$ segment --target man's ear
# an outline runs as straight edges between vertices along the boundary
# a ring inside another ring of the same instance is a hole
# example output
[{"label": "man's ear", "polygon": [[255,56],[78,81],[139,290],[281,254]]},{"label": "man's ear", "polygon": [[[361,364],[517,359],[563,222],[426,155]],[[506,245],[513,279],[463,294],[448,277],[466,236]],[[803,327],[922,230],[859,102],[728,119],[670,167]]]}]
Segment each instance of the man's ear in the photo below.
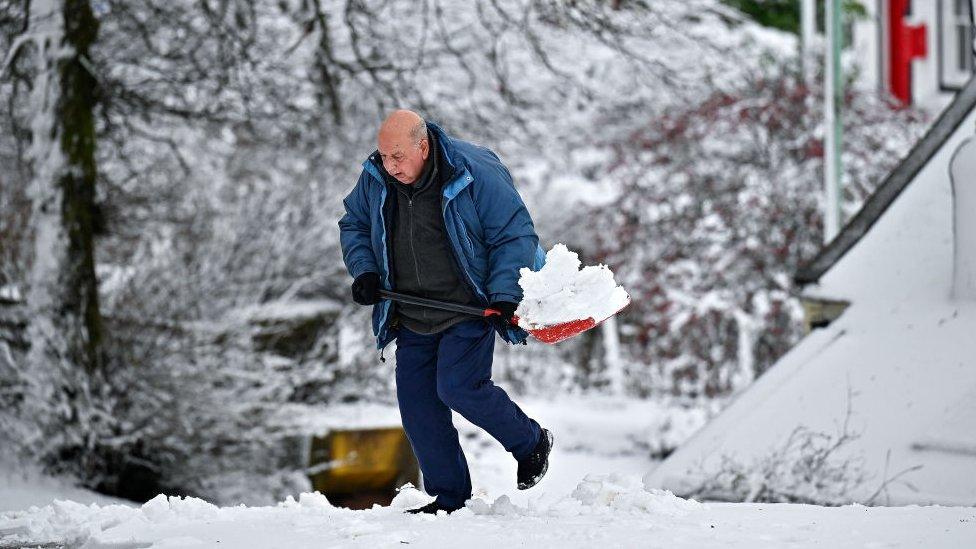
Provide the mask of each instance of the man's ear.
[{"label": "man's ear", "polygon": [[425,138],[420,141],[420,144],[419,144],[423,159],[426,160],[428,157],[430,152],[429,139]]}]

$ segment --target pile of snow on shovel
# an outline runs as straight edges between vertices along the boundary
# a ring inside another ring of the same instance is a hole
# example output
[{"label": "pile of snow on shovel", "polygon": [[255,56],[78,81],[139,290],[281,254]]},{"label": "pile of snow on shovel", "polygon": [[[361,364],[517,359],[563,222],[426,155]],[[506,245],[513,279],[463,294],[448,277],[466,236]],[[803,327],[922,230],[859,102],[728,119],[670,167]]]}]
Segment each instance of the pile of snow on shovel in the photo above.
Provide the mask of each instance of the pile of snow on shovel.
[{"label": "pile of snow on shovel", "polygon": [[545,265],[538,272],[525,268],[521,269],[519,283],[523,290],[523,298],[516,312],[520,327],[528,330],[581,319],[593,318],[597,323],[610,317],[629,303],[629,297],[624,288],[616,284],[613,273],[606,265],[587,266],[581,269],[581,262],[577,254],[571,251],[563,244],[556,244],[547,252]]}]

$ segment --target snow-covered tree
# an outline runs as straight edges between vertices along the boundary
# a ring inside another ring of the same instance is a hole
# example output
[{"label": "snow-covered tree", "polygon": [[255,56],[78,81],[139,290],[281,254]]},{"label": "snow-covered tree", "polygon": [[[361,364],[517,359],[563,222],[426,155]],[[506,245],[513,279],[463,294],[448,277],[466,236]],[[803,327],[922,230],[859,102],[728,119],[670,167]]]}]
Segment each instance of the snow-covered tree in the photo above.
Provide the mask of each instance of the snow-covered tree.
[{"label": "snow-covered tree", "polygon": [[29,353],[9,376],[12,431],[3,433],[17,450],[39,459],[52,468],[83,472],[91,468],[95,441],[111,419],[104,411],[103,331],[95,272],[94,237],[97,221],[94,203],[96,174],[93,111],[96,85],[87,56],[99,28],[86,0],[42,0],[31,2],[25,31],[12,42],[3,68],[16,64],[31,71],[31,142],[27,154],[31,176],[27,195],[31,202],[30,233],[33,243],[27,287]]},{"label": "snow-covered tree", "polygon": [[[790,110],[790,98],[741,84],[771,48],[776,59],[795,51],[793,38],[763,29],[717,0],[639,2],[523,0],[426,0],[414,2],[323,0],[196,1],[102,0],[94,4],[100,32],[84,61],[100,100],[94,113],[98,183],[95,203],[104,223],[96,254],[106,343],[104,368],[114,422],[93,441],[100,462],[86,477],[87,484],[118,494],[128,485],[218,497],[230,471],[258,497],[271,497],[294,482],[280,452],[287,428],[271,420],[281,403],[315,405],[350,399],[393,399],[391,367],[374,352],[367,310],[351,303],[337,242],[341,199],[354,183],[383,114],[396,107],[412,107],[460,137],[489,145],[511,167],[545,245],[565,241],[584,249],[589,260],[605,259],[620,271],[639,302],[620,323],[620,346],[595,331],[561,346],[500,347],[497,375],[519,390],[651,390],[669,384],[638,364],[675,367],[677,357],[706,356],[703,373],[755,375],[793,336],[765,335],[771,323],[756,319],[759,309],[769,278],[712,297],[736,305],[704,324],[680,307],[658,310],[657,291],[720,288],[711,274],[722,226],[693,243],[697,213],[714,220],[713,210],[688,210],[667,225],[640,205],[688,194],[707,196],[704,179],[680,179],[707,150],[694,139],[719,140],[723,132],[658,130],[685,118],[701,129],[712,115],[728,124],[730,144],[746,143],[754,153],[716,157],[707,180],[765,198],[763,186],[800,172],[796,190],[776,190],[809,210],[816,161],[776,160],[760,154],[762,144],[815,143],[816,122],[790,123],[789,131],[766,128],[760,115],[734,123],[732,100],[712,110],[697,105],[701,97],[728,98]],[[27,93],[34,68],[22,54],[0,81],[1,131],[0,136],[0,284],[26,285],[30,252],[23,187],[22,162],[36,112]],[[579,209],[552,206],[558,179],[602,181],[623,192],[617,202],[596,210],[585,234],[565,230],[580,219]],[[21,4],[0,4],[0,45],[11,46],[22,31]],[[746,234],[766,220],[732,215],[722,222]],[[730,383],[689,381],[683,392],[721,392]],[[755,245],[755,256],[775,258],[779,239],[762,237]],[[683,323],[697,332],[659,337],[658,327]],[[676,157],[674,174],[665,176],[654,158]],[[659,254],[653,246],[688,250],[685,255]],[[0,388],[15,384],[0,365]],[[787,231],[786,210],[775,218]],[[670,278],[654,284],[657,269]],[[722,169],[735,178],[721,182]]]}]

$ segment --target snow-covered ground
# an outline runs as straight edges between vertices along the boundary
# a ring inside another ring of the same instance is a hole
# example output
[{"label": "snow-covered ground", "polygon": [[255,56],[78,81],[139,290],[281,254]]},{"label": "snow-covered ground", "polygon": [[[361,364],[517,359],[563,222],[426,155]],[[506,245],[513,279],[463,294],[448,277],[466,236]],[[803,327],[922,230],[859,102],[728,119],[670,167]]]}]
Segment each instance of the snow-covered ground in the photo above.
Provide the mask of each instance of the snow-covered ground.
[{"label": "snow-covered ground", "polygon": [[[141,506],[120,505],[110,499],[36,477],[24,480],[19,491],[4,490],[4,509],[20,509],[0,514],[0,547],[24,547],[39,544],[84,548],[267,547],[379,547],[409,545],[423,547],[591,547],[605,544],[615,547],[976,547],[976,508],[926,507],[884,508],[708,503],[685,500],[641,483],[641,476],[656,465],[650,456],[662,430],[679,439],[705,419],[702,412],[680,412],[656,402],[574,395],[556,400],[518,399],[527,413],[555,431],[556,442],[547,476],[537,487],[527,491],[515,490],[515,463],[497,442],[463,419],[456,418],[471,468],[475,493],[467,508],[449,516],[413,516],[402,511],[426,502],[430,497],[412,488],[403,489],[390,507],[354,511],[333,507],[324,496],[309,492],[270,506],[216,506],[199,499],[160,496]],[[395,407],[350,405],[329,408],[321,417],[306,416],[303,428],[387,424],[398,420]]]},{"label": "snow-covered ground", "polygon": [[102,506],[63,502],[0,518],[0,546],[11,547],[25,541],[89,548],[151,547],[158,548],[225,547],[242,548],[383,547],[409,545],[424,547],[591,547],[606,544],[613,547],[832,547],[893,547],[970,548],[976,545],[976,508],[930,507],[872,508],[857,506],[830,508],[803,505],[699,503],[642,486],[635,476],[592,476],[582,481],[577,488],[550,503],[514,504],[508,495],[471,500],[468,507],[448,516],[413,516],[402,511],[423,502],[425,496],[414,490],[403,490],[390,507],[359,511],[334,508],[323,496],[310,492],[269,507],[216,507],[198,499],[159,496],[139,508],[114,505]]},{"label": "snow-covered ground", "polygon": [[588,474],[606,475],[612,473],[638,475],[654,467],[657,462],[650,457],[661,431],[670,428],[674,437],[683,440],[704,423],[705,418],[698,410],[683,414],[650,401],[603,398],[566,397],[558,400],[516,400],[527,414],[552,431],[555,439],[547,475],[537,488],[526,491],[515,490],[516,462],[495,440],[459,416],[455,416],[455,422],[462,437],[472,476],[474,495],[492,499],[507,494],[512,501],[520,505],[540,505],[553,503],[574,489],[582,477]]}]

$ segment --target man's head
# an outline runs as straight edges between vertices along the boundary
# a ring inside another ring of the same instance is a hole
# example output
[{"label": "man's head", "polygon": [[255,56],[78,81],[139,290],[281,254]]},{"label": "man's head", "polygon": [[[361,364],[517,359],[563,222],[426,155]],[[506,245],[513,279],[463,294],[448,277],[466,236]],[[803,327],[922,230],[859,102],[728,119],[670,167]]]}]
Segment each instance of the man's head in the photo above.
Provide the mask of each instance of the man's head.
[{"label": "man's head", "polygon": [[378,148],[384,167],[389,174],[402,183],[407,184],[415,183],[423,171],[430,149],[426,123],[417,113],[407,110],[397,110],[388,116],[381,126],[378,135]]}]

